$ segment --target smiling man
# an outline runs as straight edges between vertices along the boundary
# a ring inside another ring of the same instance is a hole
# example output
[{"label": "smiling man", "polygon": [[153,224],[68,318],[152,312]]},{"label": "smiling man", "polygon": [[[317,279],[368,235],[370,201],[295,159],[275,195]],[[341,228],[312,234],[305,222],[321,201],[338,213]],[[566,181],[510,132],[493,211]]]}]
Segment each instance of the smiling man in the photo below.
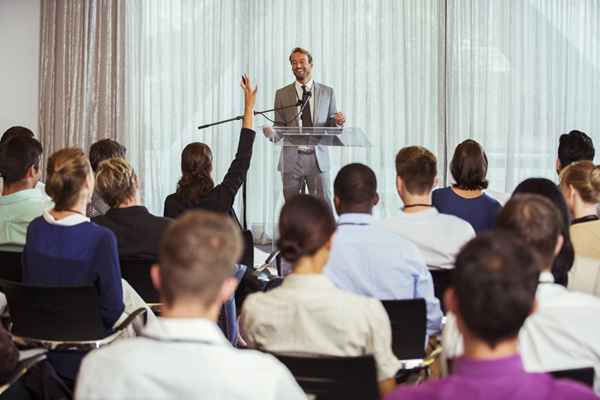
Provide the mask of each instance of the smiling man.
[{"label": "smiling man", "polygon": [[[275,108],[290,107],[276,111],[275,116],[275,126],[304,127],[342,126],[345,122],[345,115],[337,110],[334,92],[332,88],[314,81],[312,76],[313,62],[312,56],[308,50],[301,48],[294,48],[291,53],[289,59],[295,78],[295,82],[277,90],[275,98]],[[282,175],[284,196],[286,200],[303,191],[306,185],[308,193],[324,200],[330,205],[329,158],[327,147],[319,145],[311,146],[283,147],[278,169]],[[270,137],[270,131],[266,129],[265,134]],[[302,105],[292,107],[300,101]]]}]

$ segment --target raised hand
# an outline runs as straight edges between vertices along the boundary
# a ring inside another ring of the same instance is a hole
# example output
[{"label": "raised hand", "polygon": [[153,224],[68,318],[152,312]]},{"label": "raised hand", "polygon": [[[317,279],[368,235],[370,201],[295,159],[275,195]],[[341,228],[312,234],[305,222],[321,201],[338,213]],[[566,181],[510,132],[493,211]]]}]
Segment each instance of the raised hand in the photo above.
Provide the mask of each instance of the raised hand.
[{"label": "raised hand", "polygon": [[245,111],[253,111],[256,101],[257,87],[253,88],[251,81],[248,75],[244,74],[241,81],[240,85],[244,92],[244,107]]}]

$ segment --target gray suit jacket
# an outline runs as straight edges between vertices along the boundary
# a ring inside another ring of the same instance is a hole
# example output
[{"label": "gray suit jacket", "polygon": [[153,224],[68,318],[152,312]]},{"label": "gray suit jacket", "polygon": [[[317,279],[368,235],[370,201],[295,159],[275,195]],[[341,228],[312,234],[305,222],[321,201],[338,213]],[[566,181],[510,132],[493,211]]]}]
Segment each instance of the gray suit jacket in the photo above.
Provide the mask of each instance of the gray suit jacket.
[{"label": "gray suit jacket", "polygon": [[[327,126],[336,126],[334,116],[337,111],[334,92],[332,88],[314,81],[313,87],[314,107],[312,118],[314,127]],[[293,83],[280,89],[276,93],[274,107],[277,108],[295,104],[299,100]],[[298,107],[293,107],[283,110],[275,111],[275,126],[280,126],[297,127],[299,118],[293,118],[298,112]],[[298,155],[297,148],[293,147],[283,147],[278,166],[279,171],[291,169],[296,163]],[[315,146],[315,153],[319,169],[323,172],[329,170],[330,164],[328,151],[326,146]],[[285,166],[283,166],[283,160],[285,160]]]}]

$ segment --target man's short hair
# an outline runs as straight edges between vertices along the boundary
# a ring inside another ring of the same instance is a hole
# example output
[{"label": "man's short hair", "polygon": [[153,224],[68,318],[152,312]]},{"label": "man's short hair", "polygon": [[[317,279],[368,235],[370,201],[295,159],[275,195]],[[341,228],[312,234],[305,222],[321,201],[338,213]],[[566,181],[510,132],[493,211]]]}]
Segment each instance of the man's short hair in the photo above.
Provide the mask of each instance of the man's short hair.
[{"label": "man's short hair", "polygon": [[484,341],[493,348],[501,341],[516,337],[521,327],[532,310],[540,269],[540,261],[538,256],[527,244],[505,231],[498,230],[480,234],[465,245],[457,255],[452,280],[461,317],[471,334]]},{"label": "man's short hair", "polygon": [[10,184],[17,182],[25,178],[28,169],[33,166],[39,170],[42,152],[42,147],[39,141],[31,137],[20,135],[12,138],[4,143],[0,144],[0,175],[3,176],[5,183]]},{"label": "man's short hair", "polygon": [[538,252],[544,264],[543,269],[549,268],[553,260],[558,238],[561,234],[562,226],[562,221],[560,213],[556,206],[548,199],[540,195],[534,194],[517,194],[512,197],[497,216],[496,227],[512,233],[522,241]]},{"label": "man's short hair", "polygon": [[407,190],[412,194],[418,195],[422,195],[431,191],[433,187],[437,173],[437,161],[435,155],[425,148],[420,146],[409,146],[401,149],[398,153],[395,160],[396,166],[396,174],[403,180]]},{"label": "man's short hair", "polygon": [[126,154],[126,148],[122,145],[116,141],[111,139],[103,139],[98,141],[91,145],[89,152],[89,157],[91,166],[93,171],[96,172],[100,163],[105,160],[117,157],[121,158],[125,158]]},{"label": "man's short hair", "polygon": [[311,53],[307,50],[303,48],[299,47],[295,47],[291,52],[289,58],[290,64],[292,61],[292,55],[295,53],[300,53],[306,55],[310,64],[312,65],[313,61]]},{"label": "man's short hair", "polygon": [[486,178],[488,166],[488,159],[483,149],[479,143],[471,139],[467,139],[457,146],[450,164],[451,173],[456,183],[456,187],[465,190],[481,190],[488,188],[488,182]]},{"label": "man's short hair", "polygon": [[564,168],[570,164],[577,161],[587,160],[592,161],[595,155],[595,151],[592,139],[585,133],[577,130],[573,130],[568,133],[561,135],[559,139],[558,155],[558,159],[560,163],[560,169]]},{"label": "man's short hair", "polygon": [[0,140],[0,144],[4,143],[13,138],[21,136],[30,138],[34,138],[34,133],[29,129],[25,127],[21,126],[14,126],[7,129],[3,134]]},{"label": "man's short hair", "polygon": [[377,195],[377,180],[375,174],[371,168],[363,164],[357,163],[353,163],[347,165],[340,169],[334,181],[334,193],[344,204],[364,204],[371,201]]},{"label": "man's short hair", "polygon": [[187,298],[199,301],[208,306],[214,302],[223,283],[227,277],[234,276],[235,264],[242,252],[242,240],[239,228],[227,215],[206,211],[189,211],[170,225],[163,235],[160,246],[159,259],[161,282],[160,292],[165,302],[171,305],[177,302],[185,302]]}]

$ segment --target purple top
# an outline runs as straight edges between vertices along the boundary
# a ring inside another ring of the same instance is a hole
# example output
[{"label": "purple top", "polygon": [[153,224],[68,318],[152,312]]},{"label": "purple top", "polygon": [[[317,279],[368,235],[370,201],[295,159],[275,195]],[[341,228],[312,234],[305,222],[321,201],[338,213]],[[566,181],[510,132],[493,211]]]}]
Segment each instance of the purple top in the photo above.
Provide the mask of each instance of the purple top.
[{"label": "purple top", "polygon": [[446,379],[428,381],[418,386],[400,386],[385,399],[390,400],[437,399],[502,400],[506,399],[517,400],[539,400],[598,399],[591,389],[577,383],[566,380],[554,380],[550,375],[543,373],[525,373],[519,354],[509,357],[493,360],[479,360],[462,357],[455,361],[454,373]]}]

